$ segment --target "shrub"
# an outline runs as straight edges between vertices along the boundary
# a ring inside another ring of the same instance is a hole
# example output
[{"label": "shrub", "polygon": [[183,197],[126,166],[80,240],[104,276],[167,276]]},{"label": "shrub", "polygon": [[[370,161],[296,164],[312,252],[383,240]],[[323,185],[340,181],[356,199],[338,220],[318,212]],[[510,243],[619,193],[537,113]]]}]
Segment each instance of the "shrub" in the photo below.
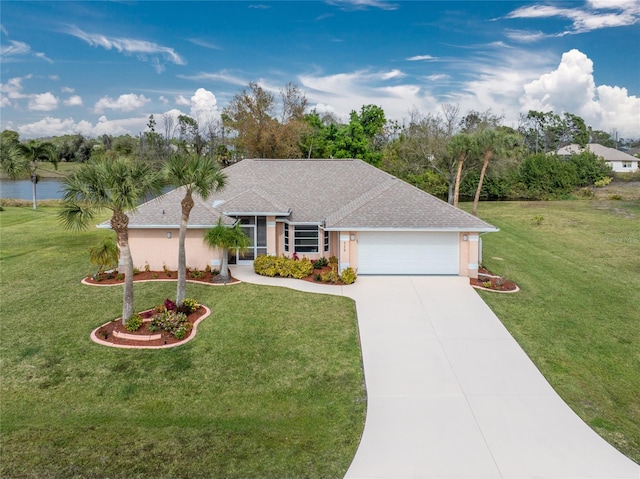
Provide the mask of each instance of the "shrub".
[{"label": "shrub", "polygon": [[315,273],[313,277],[314,280],[317,281],[321,281],[321,274],[319,273]]},{"label": "shrub", "polygon": [[141,315],[137,313],[130,317],[125,325],[125,329],[130,332],[134,332],[141,328],[141,327],[143,323],[143,319]]},{"label": "shrub", "polygon": [[354,283],[357,277],[357,275],[354,269],[350,267],[347,267],[347,268],[343,270],[341,275],[340,278],[344,284],[348,285]]},{"label": "shrub", "polygon": [[150,267],[147,261],[144,266],[144,271],[146,272],[150,272]]},{"label": "shrub", "polygon": [[211,271],[211,267],[208,263],[207,266],[206,266],[204,271],[206,272],[204,273],[210,273]]},{"label": "shrub", "polygon": [[198,270],[198,268],[195,268],[189,272],[189,277],[193,279],[202,279],[204,276],[204,272]]},{"label": "shrub", "polygon": [[254,271],[260,275],[272,277],[278,274],[276,263],[278,259],[276,256],[270,255],[261,255],[256,258],[254,262]]},{"label": "shrub", "polygon": [[155,314],[149,326],[150,331],[159,331],[164,330],[175,336],[178,339],[183,339],[188,331],[192,328],[193,325],[187,321],[187,316],[183,313],[172,310],[168,310],[163,312]]},{"label": "shrub", "polygon": [[124,279],[124,274],[120,273],[116,275],[116,279],[119,281],[125,280]]},{"label": "shrub", "polygon": [[163,304],[166,310],[171,311],[175,310],[176,308],[176,304],[168,298],[166,298]]},{"label": "shrub", "polygon": [[140,269],[136,267],[134,267],[133,270],[133,274],[135,275],[140,273]]},{"label": "shrub", "polygon": [[612,182],[612,178],[607,176],[607,177],[602,178],[594,182],[594,186],[597,187],[602,187],[606,186]]},{"label": "shrub", "polygon": [[314,270],[315,269],[320,269],[327,265],[328,263],[328,259],[325,257],[321,257],[313,263]]},{"label": "shrub", "polygon": [[536,225],[541,226],[545,218],[544,217],[542,214],[536,214],[533,219],[536,224]]},{"label": "shrub", "polygon": [[329,264],[333,266],[337,266],[338,262],[338,258],[334,256],[331,256],[328,261]]},{"label": "shrub", "polygon": [[182,306],[179,311],[184,313],[184,314],[188,315],[197,310],[198,308],[198,303],[195,299],[189,298],[185,298],[183,302]]},{"label": "shrub", "polygon": [[293,262],[291,270],[292,277],[297,279],[301,279],[307,277],[313,273],[313,264],[308,258],[304,257],[302,259]]},{"label": "shrub", "polygon": [[328,282],[335,283],[338,281],[339,277],[337,273],[333,270],[331,270],[321,274],[321,280],[324,282]]}]

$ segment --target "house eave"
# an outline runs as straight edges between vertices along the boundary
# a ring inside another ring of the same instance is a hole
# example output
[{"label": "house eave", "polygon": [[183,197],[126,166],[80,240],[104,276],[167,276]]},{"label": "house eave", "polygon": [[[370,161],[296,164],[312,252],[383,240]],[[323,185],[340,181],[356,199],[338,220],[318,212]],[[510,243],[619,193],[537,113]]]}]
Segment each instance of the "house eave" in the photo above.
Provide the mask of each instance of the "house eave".
[{"label": "house eave", "polygon": [[291,214],[291,210],[287,211],[265,211],[267,212],[261,211],[223,211],[222,214],[229,216],[288,216]]},{"label": "house eave", "polygon": [[391,232],[417,232],[421,231],[426,232],[474,232],[481,233],[498,232],[499,228],[494,227],[488,228],[476,228],[454,227],[382,227],[378,228],[372,227],[357,227],[327,227],[323,229],[326,231],[368,231]]}]

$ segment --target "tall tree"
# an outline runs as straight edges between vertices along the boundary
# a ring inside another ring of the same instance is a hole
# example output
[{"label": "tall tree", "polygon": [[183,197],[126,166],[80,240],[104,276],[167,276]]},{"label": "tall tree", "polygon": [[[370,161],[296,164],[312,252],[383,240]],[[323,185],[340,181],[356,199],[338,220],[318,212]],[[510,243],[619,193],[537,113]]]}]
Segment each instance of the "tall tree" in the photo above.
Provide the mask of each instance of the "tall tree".
[{"label": "tall tree", "polygon": [[457,168],[455,182],[453,204],[454,206],[458,206],[459,198],[460,184],[463,178],[463,167],[465,162],[468,158],[474,147],[475,136],[465,133],[458,133],[452,137],[448,144],[449,152],[452,158],[457,158]]},{"label": "tall tree", "polygon": [[556,152],[562,147],[570,144],[575,143],[583,147],[589,142],[589,133],[583,119],[576,115],[569,113],[565,113],[561,116],[551,111],[547,112],[542,112],[531,110],[525,116],[521,116],[518,131],[524,138],[525,144],[531,153],[545,152],[543,153]]},{"label": "tall tree", "polygon": [[222,259],[219,277],[221,282],[227,283],[230,279],[228,264],[228,254],[229,250],[238,250],[243,251],[249,248],[250,244],[250,238],[242,231],[240,222],[237,222],[234,227],[227,227],[222,224],[221,218],[219,218],[217,225],[206,232],[204,238],[205,243],[211,247],[220,249],[222,253]]},{"label": "tall tree", "polygon": [[472,215],[477,215],[477,211],[484,178],[491,160],[495,157],[502,157],[508,155],[515,147],[519,140],[519,136],[512,134],[509,130],[497,128],[490,128],[479,131],[475,136],[475,144],[476,152],[482,159],[482,167],[474,199],[472,210]]},{"label": "tall tree", "polygon": [[190,213],[194,205],[193,194],[197,194],[206,200],[210,194],[223,188],[226,181],[226,176],[218,167],[215,161],[211,158],[193,154],[191,155],[175,155],[170,158],[165,169],[165,173],[170,183],[176,187],[182,187],[184,191],[184,196],[181,202],[181,218],[179,234],[178,261],[178,280],[176,305],[181,306],[186,296],[186,259],[185,242]]},{"label": "tall tree", "polygon": [[25,166],[29,173],[32,184],[33,210],[37,209],[37,184],[39,181],[39,175],[37,174],[38,162],[46,161],[52,163],[57,170],[58,158],[56,154],[54,145],[49,142],[38,142],[32,140],[26,143],[18,143],[16,147],[20,156],[21,156],[26,164]]},{"label": "tall tree", "polygon": [[275,97],[269,92],[263,89],[258,83],[252,82],[238,94],[233,97],[229,105],[223,109],[222,116],[223,124],[235,132],[236,149],[243,151],[245,155],[252,157],[269,158],[273,149],[271,134],[273,123],[277,122],[273,117],[275,110]]},{"label": "tall tree", "polygon": [[131,161],[123,156],[108,160],[102,159],[83,164],[79,170],[63,180],[63,198],[62,209],[58,215],[64,228],[77,231],[85,229],[94,221],[96,210],[107,209],[112,212],[110,224],[116,235],[124,270],[125,280],[123,294],[122,320],[125,324],[134,312],[133,273],[133,262],[128,241],[128,211],[133,211],[148,194],[158,193],[164,184],[163,177],[143,163]]}]

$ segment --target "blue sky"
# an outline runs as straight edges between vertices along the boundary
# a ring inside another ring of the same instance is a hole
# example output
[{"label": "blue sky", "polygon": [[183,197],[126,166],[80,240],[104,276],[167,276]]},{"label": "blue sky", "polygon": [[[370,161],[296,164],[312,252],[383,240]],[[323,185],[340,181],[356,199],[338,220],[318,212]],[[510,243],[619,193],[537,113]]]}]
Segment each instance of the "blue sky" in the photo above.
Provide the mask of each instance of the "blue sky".
[{"label": "blue sky", "polygon": [[592,127],[628,138],[640,138],[640,0],[597,0],[564,2],[328,0],[324,1],[198,2],[113,1],[37,2],[3,0],[0,4],[1,42],[0,128],[17,130],[23,138],[76,133],[92,136],[143,132],[149,115],[186,113],[197,118],[201,124],[216,120],[231,98],[252,80],[276,94],[289,81],[301,87],[311,106],[346,119],[350,111],[369,103],[383,107],[388,117],[402,121],[413,107],[425,113],[439,114],[442,103],[459,104],[462,114],[471,109],[503,114],[507,125],[516,127],[519,114],[532,109],[580,114]]}]

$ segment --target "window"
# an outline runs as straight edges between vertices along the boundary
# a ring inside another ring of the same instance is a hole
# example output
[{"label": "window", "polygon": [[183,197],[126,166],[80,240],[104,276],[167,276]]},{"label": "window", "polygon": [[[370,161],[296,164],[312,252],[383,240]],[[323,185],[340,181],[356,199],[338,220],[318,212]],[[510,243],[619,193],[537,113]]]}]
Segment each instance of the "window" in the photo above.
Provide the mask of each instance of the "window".
[{"label": "window", "polygon": [[325,230],[324,233],[324,252],[329,252],[330,250],[330,232]]},{"label": "window", "polygon": [[315,225],[296,225],[294,228],[294,251],[304,253],[314,253],[318,252],[318,227]]},{"label": "window", "polygon": [[632,168],[632,162],[630,161],[623,161],[622,163],[622,167],[625,168]]},{"label": "window", "polygon": [[285,252],[289,252],[289,224],[285,223],[283,223],[284,233],[284,250]]}]

